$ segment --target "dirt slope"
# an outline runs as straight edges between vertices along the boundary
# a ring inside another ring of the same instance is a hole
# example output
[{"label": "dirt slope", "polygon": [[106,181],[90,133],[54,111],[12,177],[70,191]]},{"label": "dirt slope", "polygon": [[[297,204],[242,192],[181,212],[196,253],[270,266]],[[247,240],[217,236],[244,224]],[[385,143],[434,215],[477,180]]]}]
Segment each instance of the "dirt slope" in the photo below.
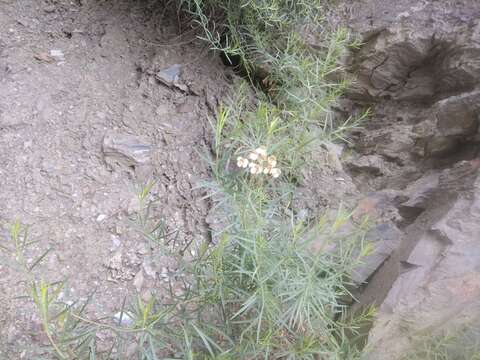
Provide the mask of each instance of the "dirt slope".
[{"label": "dirt slope", "polygon": [[[211,136],[207,118],[231,88],[233,75],[184,29],[179,29],[177,15],[159,0],[73,1],[0,0],[0,125],[0,242],[6,244],[8,224],[17,219],[30,226],[30,239],[36,241],[27,254],[30,262],[48,248],[55,249],[38,268],[48,280],[68,279],[61,300],[85,299],[95,289],[95,298],[88,310],[93,318],[118,311],[125,296],[137,292],[146,300],[170,270],[168,259],[152,255],[150,245],[136,230],[131,220],[140,209],[136,193],[150,180],[155,180],[151,195],[159,200],[152,209],[153,216],[165,219],[165,231],[174,234],[179,250],[208,236],[209,206],[196,186],[209,175],[202,157]],[[363,45],[349,56],[349,69],[359,81],[338,105],[339,112],[348,115],[368,107],[374,110],[364,129],[353,134],[353,145],[345,147],[326,144],[314,157],[315,166],[305,170],[294,207],[309,220],[342,203],[351,208],[360,199],[353,218],[369,215],[376,223],[370,235],[378,250],[357,273],[360,305],[376,303],[380,309],[369,339],[368,359],[399,359],[410,349],[417,334],[474,322],[478,326],[480,285],[479,235],[480,117],[480,34],[478,1],[361,0],[339,2],[335,16],[362,37]],[[0,259],[0,359],[34,358],[35,345],[47,342],[31,302],[17,297],[26,293],[20,272],[5,265],[12,259],[3,255]]]},{"label": "dirt slope", "polygon": [[[229,81],[219,60],[193,44],[187,36],[177,37],[176,17],[166,14],[159,1],[63,1],[1,0],[0,5],[0,165],[0,223],[4,230],[1,240],[5,245],[7,224],[17,219],[31,226],[30,239],[39,241],[31,248],[30,259],[50,247],[56,249],[41,266],[41,272],[50,280],[68,278],[62,300],[84,299],[93,289],[97,290],[91,311],[99,315],[115,312],[119,308],[124,296],[135,287],[141,293],[157,281],[153,277],[168,265],[151,258],[146,242],[133,231],[128,219],[137,209],[136,191],[150,179],[158,180],[151,193],[162,201],[155,209],[156,217],[165,216],[167,232],[180,229],[177,240],[181,245],[205,236],[204,219],[208,206],[193,189],[208,173],[200,155],[209,130],[207,119]],[[32,358],[29,352],[15,353],[37,341],[43,342],[38,319],[28,302],[14,297],[24,294],[20,275],[0,261],[0,358]],[[173,71],[179,71],[173,85],[162,83],[162,71],[176,64]],[[102,149],[106,134],[116,144],[106,160]]]}]

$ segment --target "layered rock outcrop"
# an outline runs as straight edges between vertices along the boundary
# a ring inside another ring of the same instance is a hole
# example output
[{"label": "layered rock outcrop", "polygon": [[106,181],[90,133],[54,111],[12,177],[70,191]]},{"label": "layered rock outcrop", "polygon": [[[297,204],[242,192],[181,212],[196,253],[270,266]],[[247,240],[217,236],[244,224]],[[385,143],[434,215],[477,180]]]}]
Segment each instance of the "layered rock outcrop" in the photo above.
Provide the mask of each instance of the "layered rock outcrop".
[{"label": "layered rock outcrop", "polygon": [[358,79],[342,105],[347,111],[371,108],[373,115],[354,136],[353,155],[345,161],[359,189],[365,192],[393,191],[397,194],[395,206],[400,217],[393,220],[403,233],[401,244],[371,278],[361,298],[364,304],[374,301],[380,309],[370,332],[366,360],[403,359],[411,350],[419,336],[455,329],[466,324],[480,327],[480,33],[480,2],[473,0],[454,1],[362,0],[354,3],[344,2],[349,27],[362,37],[362,45],[350,55],[348,68]]}]

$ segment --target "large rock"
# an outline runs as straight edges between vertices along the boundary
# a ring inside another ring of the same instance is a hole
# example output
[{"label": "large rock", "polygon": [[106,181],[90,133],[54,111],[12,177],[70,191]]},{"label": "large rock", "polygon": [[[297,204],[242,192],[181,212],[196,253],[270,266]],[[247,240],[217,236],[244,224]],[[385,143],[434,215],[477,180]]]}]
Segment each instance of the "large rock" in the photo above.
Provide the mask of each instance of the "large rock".
[{"label": "large rock", "polygon": [[[404,264],[405,270],[399,275],[379,309],[376,320],[369,336],[369,351],[366,358],[370,360],[401,359],[410,351],[416,334],[433,334],[443,329],[452,330],[471,322],[471,319],[480,319],[480,177],[477,175],[470,191],[459,196],[447,213],[422,234]],[[480,327],[480,322],[472,325]]]},{"label": "large rock", "polygon": [[480,329],[480,151],[480,0],[359,0],[355,2],[344,0],[346,12],[351,15],[346,22],[354,33],[359,34],[363,44],[348,57],[347,68],[358,79],[347,97],[354,109],[372,108],[372,115],[364,125],[364,129],[353,134],[353,154],[348,164],[357,186],[375,191],[393,189],[401,191],[405,199],[396,206],[402,219],[396,223],[404,232],[401,243],[375,272],[362,294],[365,304],[376,303],[380,307],[369,336],[365,360],[393,360],[408,359],[416,338],[422,335],[434,335],[443,329],[449,332],[470,323]]},{"label": "large rock", "polygon": [[[456,152],[463,151],[466,145],[479,146],[480,81],[480,0],[444,0],[440,3],[433,1],[399,0],[360,0],[355,2],[344,1],[344,6],[351,16],[345,21],[353,32],[359,35],[363,43],[347,57],[347,68],[356,78],[355,84],[346,96],[356,108],[372,108],[372,116],[364,124],[366,130],[355,132],[355,149],[358,153],[350,167],[354,171],[365,169],[366,160],[380,154],[386,162],[382,168],[388,168],[388,172],[382,173],[368,165],[370,175],[362,178],[362,182],[375,190],[393,183],[399,188],[422,176],[426,165],[433,169],[432,162],[438,162]],[[431,163],[418,162],[424,160],[433,159]],[[410,169],[407,177],[406,167]]]},{"label": "large rock", "polygon": [[436,126],[439,133],[444,136],[475,136],[476,133],[479,126],[480,112],[480,90],[466,93],[456,96],[452,96],[440,101],[436,105],[436,109],[435,116],[437,121]]},{"label": "large rock", "polygon": [[355,16],[348,24],[363,37],[364,43],[353,59],[353,65],[358,75],[358,95],[367,97],[414,101],[414,102],[435,100],[435,97],[472,89],[478,84],[480,78],[478,57],[480,53],[480,3],[475,0],[466,0],[462,1],[444,0],[441,7],[438,2],[428,1],[399,0],[394,3],[388,0],[364,0],[350,6],[350,10]]}]

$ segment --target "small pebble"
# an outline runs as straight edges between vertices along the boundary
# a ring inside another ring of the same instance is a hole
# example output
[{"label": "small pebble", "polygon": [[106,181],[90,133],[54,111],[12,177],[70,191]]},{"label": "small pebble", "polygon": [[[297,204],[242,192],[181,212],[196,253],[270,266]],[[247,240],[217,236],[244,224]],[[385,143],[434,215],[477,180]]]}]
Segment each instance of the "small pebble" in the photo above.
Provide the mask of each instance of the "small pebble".
[{"label": "small pebble", "polygon": [[56,9],[54,5],[49,5],[45,7],[44,8],[44,12],[48,13],[52,13],[55,12]]},{"label": "small pebble", "polygon": [[112,245],[110,249],[110,251],[115,251],[121,244],[120,238],[118,236],[112,235],[111,234]]},{"label": "small pebble", "polygon": [[104,221],[107,217],[108,216],[104,214],[100,214],[96,219],[97,222],[100,223]]},{"label": "small pebble", "polygon": [[64,61],[65,59],[65,57],[63,51],[58,49],[51,49],[50,52],[50,56],[54,58],[58,61]]}]

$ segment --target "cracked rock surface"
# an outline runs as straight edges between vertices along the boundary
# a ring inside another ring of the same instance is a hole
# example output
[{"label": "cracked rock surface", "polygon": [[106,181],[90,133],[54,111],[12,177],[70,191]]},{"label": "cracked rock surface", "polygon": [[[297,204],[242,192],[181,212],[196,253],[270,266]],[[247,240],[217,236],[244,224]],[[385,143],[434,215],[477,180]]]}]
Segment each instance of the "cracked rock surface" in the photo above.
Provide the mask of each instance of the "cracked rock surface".
[{"label": "cracked rock surface", "polygon": [[[353,112],[371,107],[373,115],[355,135],[351,156],[346,159],[346,166],[359,190],[368,195],[359,204],[360,210],[379,216],[385,216],[402,231],[396,248],[369,280],[360,298],[360,305],[375,303],[379,309],[368,339],[367,360],[403,359],[412,348],[419,334],[437,334],[444,330],[453,331],[464,326],[480,327],[480,52],[480,2],[473,0],[448,1],[363,0],[354,3],[343,1],[344,17],[354,33],[360,34],[363,44],[348,57],[348,69],[358,80],[342,104],[341,110]],[[377,200],[390,194],[385,206]],[[385,208],[393,209],[385,214]]]}]

